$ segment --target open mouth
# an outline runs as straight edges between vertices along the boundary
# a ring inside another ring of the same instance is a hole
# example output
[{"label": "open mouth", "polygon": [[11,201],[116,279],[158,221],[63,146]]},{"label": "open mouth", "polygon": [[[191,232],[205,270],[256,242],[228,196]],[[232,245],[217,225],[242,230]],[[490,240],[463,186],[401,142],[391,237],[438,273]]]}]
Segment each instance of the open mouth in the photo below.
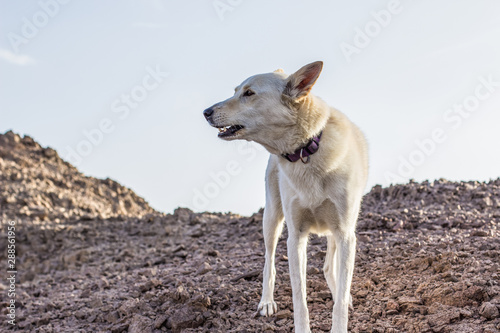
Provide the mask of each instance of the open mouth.
[{"label": "open mouth", "polygon": [[234,136],[238,131],[244,128],[244,126],[240,125],[230,125],[232,126],[217,127],[219,131],[218,136],[218,137],[222,138]]}]

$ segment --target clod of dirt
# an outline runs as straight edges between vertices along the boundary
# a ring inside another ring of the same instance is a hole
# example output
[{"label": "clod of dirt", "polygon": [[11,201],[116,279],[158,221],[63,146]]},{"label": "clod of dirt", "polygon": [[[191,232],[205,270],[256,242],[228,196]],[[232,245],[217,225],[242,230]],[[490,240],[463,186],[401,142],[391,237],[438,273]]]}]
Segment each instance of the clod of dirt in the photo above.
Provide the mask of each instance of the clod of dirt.
[{"label": "clod of dirt", "polygon": [[494,319],[499,317],[499,311],[497,306],[496,305],[489,302],[484,302],[486,303],[483,303],[479,310],[480,315],[485,318],[489,320]]}]

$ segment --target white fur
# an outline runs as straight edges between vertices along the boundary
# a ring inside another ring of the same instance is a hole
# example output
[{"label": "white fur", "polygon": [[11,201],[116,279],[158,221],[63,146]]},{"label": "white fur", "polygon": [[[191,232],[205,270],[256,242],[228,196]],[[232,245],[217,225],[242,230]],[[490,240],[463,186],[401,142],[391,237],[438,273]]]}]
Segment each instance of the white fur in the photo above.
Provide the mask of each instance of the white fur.
[{"label": "white fur", "polygon": [[[347,332],[348,320],[348,308],[351,303],[350,289],[353,271],[356,245],[355,227],[368,171],[367,145],[362,133],[346,116],[309,92],[322,70],[322,62],[316,62],[305,66],[289,77],[281,71],[251,77],[236,88],[234,96],[213,106],[214,113],[208,120],[213,127],[240,125],[245,127],[225,140],[242,139],[256,141],[264,146],[271,154],[266,172],[266,204],[263,220],[263,229],[266,249],[262,298],[257,308],[262,316],[270,316],[278,310],[273,297],[275,278],[275,250],[285,219],[288,231],[287,247],[293,298],[295,333],[310,332],[309,319],[306,297],[307,240],[310,232],[328,236],[328,244],[324,267],[324,274],[334,300],[332,327],[334,333]],[[311,156],[308,164],[299,161],[292,163],[279,155],[293,152],[304,145],[322,130],[323,132],[318,152]],[[244,96],[248,89],[255,94]]]}]

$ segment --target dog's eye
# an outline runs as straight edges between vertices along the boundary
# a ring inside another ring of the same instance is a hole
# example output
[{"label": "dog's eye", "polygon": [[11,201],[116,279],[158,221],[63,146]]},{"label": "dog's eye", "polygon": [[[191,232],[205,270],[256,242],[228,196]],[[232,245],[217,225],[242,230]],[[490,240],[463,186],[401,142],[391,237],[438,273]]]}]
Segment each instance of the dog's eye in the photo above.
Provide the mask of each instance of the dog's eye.
[{"label": "dog's eye", "polygon": [[247,90],[243,93],[244,94],[242,95],[246,97],[251,96],[255,94],[254,92],[250,90]]}]

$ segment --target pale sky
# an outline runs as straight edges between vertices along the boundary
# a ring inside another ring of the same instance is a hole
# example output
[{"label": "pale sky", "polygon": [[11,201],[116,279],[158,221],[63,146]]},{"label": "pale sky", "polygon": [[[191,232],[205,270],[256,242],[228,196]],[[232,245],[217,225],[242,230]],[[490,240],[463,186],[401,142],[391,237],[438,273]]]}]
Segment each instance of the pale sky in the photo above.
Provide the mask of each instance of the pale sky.
[{"label": "pale sky", "polygon": [[169,212],[181,205],[197,211],[217,211],[250,214],[264,206],[264,173],[269,154],[257,145],[245,142],[226,142],[217,138],[217,130],[209,126],[202,115],[204,109],[232,95],[234,87],[249,76],[282,68],[289,74],[311,61],[322,60],[325,67],[312,92],[349,116],[365,132],[370,148],[370,176],[367,192],[374,184],[444,178],[455,180],[488,180],[500,177],[500,2],[493,0],[461,1],[284,1],[205,0],[201,1],[69,1],[65,0],[17,1],[0,0],[0,132],[11,130],[32,136],[44,146],[51,146],[86,174],[101,178],[109,177],[134,190],[158,210]]}]

